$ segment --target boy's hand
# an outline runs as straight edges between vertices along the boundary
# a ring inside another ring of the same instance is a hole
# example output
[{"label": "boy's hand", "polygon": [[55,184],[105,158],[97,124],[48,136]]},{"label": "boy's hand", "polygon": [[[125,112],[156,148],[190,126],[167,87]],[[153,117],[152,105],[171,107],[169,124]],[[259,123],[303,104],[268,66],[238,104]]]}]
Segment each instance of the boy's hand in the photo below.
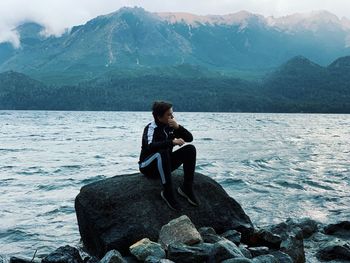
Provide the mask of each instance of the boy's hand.
[{"label": "boy's hand", "polygon": [[169,126],[175,129],[178,129],[179,128],[179,124],[177,123],[175,118],[171,118],[173,119],[169,119],[168,122]]},{"label": "boy's hand", "polygon": [[173,145],[177,145],[181,146],[186,143],[185,142],[182,138],[181,138],[177,138],[173,140]]}]

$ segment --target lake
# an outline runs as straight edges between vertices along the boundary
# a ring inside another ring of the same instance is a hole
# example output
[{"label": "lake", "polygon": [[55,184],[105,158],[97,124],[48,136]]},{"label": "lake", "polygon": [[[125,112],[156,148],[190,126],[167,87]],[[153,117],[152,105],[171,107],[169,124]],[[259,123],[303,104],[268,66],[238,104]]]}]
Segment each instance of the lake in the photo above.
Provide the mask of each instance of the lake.
[{"label": "lake", "polygon": [[[99,180],[121,174],[138,172],[137,162],[139,157],[143,127],[152,120],[151,112],[6,111],[0,111],[0,253],[6,256],[17,255],[32,257],[37,248],[37,258],[46,254],[63,245],[79,245],[80,237],[74,207],[74,199],[83,185]],[[238,201],[256,226],[278,223],[289,218],[308,217],[326,223],[336,222],[350,218],[350,145],[350,115],[306,114],[221,113],[176,112],[174,107],[174,115],[178,122],[192,132],[197,150],[197,162],[196,171],[209,176],[218,181],[231,196]]]}]

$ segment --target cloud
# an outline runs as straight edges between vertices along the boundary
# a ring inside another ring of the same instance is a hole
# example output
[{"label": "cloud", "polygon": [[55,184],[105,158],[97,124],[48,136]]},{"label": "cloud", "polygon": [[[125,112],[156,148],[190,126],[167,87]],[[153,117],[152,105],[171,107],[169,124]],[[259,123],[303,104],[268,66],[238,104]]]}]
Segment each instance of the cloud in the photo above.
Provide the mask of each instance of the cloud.
[{"label": "cloud", "polygon": [[83,24],[96,16],[112,12],[124,6],[140,6],[149,11],[156,12],[186,12],[205,15],[206,14],[224,14],[237,12],[243,10],[268,16],[281,16],[298,12],[309,12],[315,10],[324,9],[336,14],[340,17],[345,16],[350,17],[350,1],[346,0],[270,0],[162,0],[61,0],[0,0],[0,42],[8,41],[17,47],[21,44],[17,34],[13,29],[20,24],[27,21],[39,23],[45,27],[45,34],[49,35],[52,34],[57,36],[63,33],[66,29],[76,25]]}]

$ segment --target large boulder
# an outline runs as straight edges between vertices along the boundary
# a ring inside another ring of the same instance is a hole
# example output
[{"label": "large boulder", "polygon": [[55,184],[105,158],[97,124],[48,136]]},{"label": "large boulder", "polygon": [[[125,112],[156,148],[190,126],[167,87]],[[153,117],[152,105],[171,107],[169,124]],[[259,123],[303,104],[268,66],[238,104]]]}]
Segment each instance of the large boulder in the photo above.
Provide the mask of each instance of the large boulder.
[{"label": "large boulder", "polygon": [[[109,250],[116,249],[123,254],[128,254],[129,246],[146,237],[154,241],[158,240],[159,232],[162,226],[166,224],[171,220],[182,215],[187,215],[197,228],[211,226],[219,234],[232,229],[239,231],[242,235],[242,240],[248,239],[254,230],[250,219],[243,210],[240,204],[230,197],[218,183],[209,177],[198,173],[195,174],[194,189],[200,202],[200,207],[191,206],[183,197],[176,196],[181,206],[181,211],[176,212],[170,209],[160,197],[161,185],[160,180],[149,178],[141,174],[137,174],[122,175],[102,180],[83,186],[75,200],[75,207],[80,233],[86,249],[93,255],[101,257]],[[173,184],[175,189],[183,182],[183,170],[178,170],[173,173]]]}]

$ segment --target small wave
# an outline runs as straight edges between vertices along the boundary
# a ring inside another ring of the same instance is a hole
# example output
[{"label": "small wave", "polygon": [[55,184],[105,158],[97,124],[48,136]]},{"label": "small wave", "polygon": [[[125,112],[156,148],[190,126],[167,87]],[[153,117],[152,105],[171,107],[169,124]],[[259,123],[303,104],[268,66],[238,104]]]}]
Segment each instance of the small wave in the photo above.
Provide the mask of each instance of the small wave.
[{"label": "small wave", "polygon": [[31,150],[32,149],[26,148],[12,149],[4,148],[0,148],[0,152],[19,152]]},{"label": "small wave", "polygon": [[97,126],[94,128],[101,129],[118,129],[116,128],[121,129],[127,129],[127,127],[125,126]]},{"label": "small wave", "polygon": [[311,180],[304,180],[303,182],[313,187],[314,187],[326,190],[333,190],[335,189],[329,186],[323,185],[322,185],[319,183],[315,182]]},{"label": "small wave", "polygon": [[80,165],[62,165],[64,166],[60,166],[59,170],[60,168],[67,169],[81,169],[82,166]]},{"label": "small wave", "polygon": [[305,190],[304,187],[299,184],[295,183],[293,183],[285,181],[276,181],[277,184],[284,187],[296,189],[301,190]]},{"label": "small wave", "polygon": [[208,141],[213,141],[213,139],[208,137],[204,137],[206,138],[201,138],[197,140]]},{"label": "small wave", "polygon": [[33,233],[29,233],[19,229],[8,229],[4,231],[0,231],[0,239],[2,239],[2,241],[11,242],[17,242],[28,239],[29,237],[38,236],[40,235]]},{"label": "small wave", "polygon": [[43,184],[39,185],[38,184],[37,189],[40,190],[49,191],[61,189],[65,187],[66,186],[59,185],[61,186],[53,185],[41,185]]},{"label": "small wave", "polygon": [[16,167],[17,166],[7,165],[5,166],[1,166],[0,169],[12,169]]},{"label": "small wave", "polygon": [[246,166],[253,168],[260,168],[270,170],[276,170],[277,168],[272,167],[271,164],[274,161],[278,161],[282,160],[278,157],[276,156],[274,157],[267,158],[252,160],[243,160],[242,163]]},{"label": "small wave", "polygon": [[34,171],[33,168],[30,167],[23,171],[17,172],[16,173],[16,174],[21,175],[36,175],[34,174],[47,175],[48,173],[49,172],[42,170],[44,169],[39,168],[39,169],[34,168]]},{"label": "small wave", "polygon": [[39,215],[42,216],[47,216],[61,213],[66,214],[76,213],[75,212],[75,211],[74,207],[70,206],[63,205],[58,208],[52,210],[44,213]]},{"label": "small wave", "polygon": [[95,182],[106,178],[106,176],[102,175],[98,175],[96,176],[85,179],[84,178],[81,182],[83,185]]},{"label": "small wave", "polygon": [[222,184],[227,185],[247,185],[247,184],[244,180],[236,178],[225,178],[221,180],[217,180]]}]

